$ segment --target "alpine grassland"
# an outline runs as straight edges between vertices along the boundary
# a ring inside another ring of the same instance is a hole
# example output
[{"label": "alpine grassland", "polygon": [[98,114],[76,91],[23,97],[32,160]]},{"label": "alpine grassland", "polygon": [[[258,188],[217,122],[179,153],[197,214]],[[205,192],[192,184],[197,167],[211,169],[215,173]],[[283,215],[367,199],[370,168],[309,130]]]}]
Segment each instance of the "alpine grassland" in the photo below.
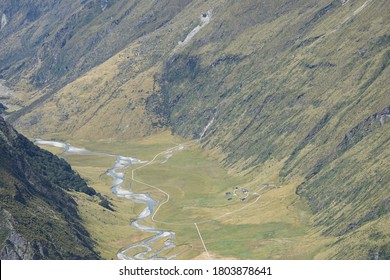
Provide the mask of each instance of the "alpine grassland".
[{"label": "alpine grassland", "polygon": [[[0,31],[0,80],[13,94],[0,94],[0,101],[12,109],[4,110],[6,119],[30,139],[56,140],[92,150],[135,157],[149,163],[129,167],[125,172],[126,186],[136,192],[150,194],[158,203],[153,214],[144,220],[143,224],[174,231],[176,248],[159,256],[173,255],[180,258],[294,259],[389,259],[390,230],[388,223],[390,212],[390,97],[389,93],[390,29],[390,0],[214,0],[147,0],[70,1],[28,1],[20,2],[7,0],[0,3],[0,15],[4,14]],[[112,179],[105,173],[116,163],[113,158],[100,155],[73,155],[49,148],[70,163],[103,198],[75,193],[83,220],[104,258],[115,258],[119,249],[149,237],[150,233],[135,230],[129,224],[143,212],[143,205],[113,196],[110,189]],[[208,255],[199,237],[198,228],[209,251]],[[143,252],[135,246],[133,256]],[[103,208],[99,203],[113,208]]]},{"label": "alpine grassland", "polygon": [[[207,258],[196,228],[195,222],[200,229],[209,253],[213,258],[248,259],[314,259],[325,245],[329,244],[334,239],[322,237],[318,230],[312,229],[311,212],[306,202],[295,194],[297,184],[281,185],[276,179],[278,166],[271,167],[261,176],[254,178],[250,176],[232,175],[200,148],[198,141],[190,141],[164,133],[135,141],[123,142],[89,142],[81,141],[71,145],[78,145],[93,151],[100,151],[136,157],[149,162],[158,154],[154,163],[142,168],[142,164],[133,166],[126,171],[126,182],[124,187],[138,193],[148,193],[161,204],[154,216],[143,221],[144,225],[167,229],[176,232],[176,248],[166,253],[185,251],[179,258]],[[110,157],[99,155],[83,155],[61,154],[94,189],[108,199],[114,211],[107,210],[96,203],[97,199],[80,194],[75,194],[85,226],[97,243],[97,247],[103,258],[109,259],[116,258],[119,248],[149,238],[150,234],[140,232],[131,226],[131,222],[142,212],[145,206],[117,196],[111,192],[112,178],[106,175],[107,170],[113,166],[114,160]],[[174,149],[171,153],[170,148],[174,147],[183,142],[183,149]],[[249,193],[243,201],[242,189],[247,189]],[[131,181],[133,169],[136,182]],[[236,192],[237,196],[225,194]],[[252,244],[259,244],[255,250]]]}]

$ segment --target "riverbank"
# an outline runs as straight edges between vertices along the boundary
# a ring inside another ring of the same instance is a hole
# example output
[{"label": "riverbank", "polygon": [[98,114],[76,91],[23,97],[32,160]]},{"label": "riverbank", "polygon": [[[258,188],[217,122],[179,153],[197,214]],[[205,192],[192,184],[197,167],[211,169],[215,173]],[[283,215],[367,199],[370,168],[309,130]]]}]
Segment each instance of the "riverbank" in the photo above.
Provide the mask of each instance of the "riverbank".
[{"label": "riverbank", "polygon": [[[111,191],[113,179],[106,172],[115,165],[115,158],[104,156],[100,154],[61,154],[87,181],[93,187],[107,197],[114,206],[115,212],[99,208],[83,195],[77,195],[80,212],[86,226],[96,241],[103,258],[116,260],[118,251],[132,258],[151,258],[162,248],[167,249],[159,252],[159,258],[191,259],[201,256],[216,258],[258,259],[297,258],[315,258],[316,254],[330,241],[323,238],[311,226],[311,215],[305,203],[295,194],[296,184],[274,188],[264,188],[263,183],[276,183],[279,165],[275,164],[268,173],[261,174],[256,178],[250,178],[230,175],[216,162],[212,160],[197,145],[179,146],[187,141],[166,133],[131,142],[100,142],[72,141],[74,146],[107,153],[142,159],[148,163],[128,167],[125,172],[118,169],[115,173],[124,173],[123,179],[129,183],[134,175],[132,186],[133,193],[146,194],[155,202],[153,215],[146,210],[145,205],[115,196]],[[245,188],[250,191],[245,201],[233,198],[229,201],[226,192],[237,193]],[[141,231],[133,226],[137,225],[151,229],[161,229],[160,232]],[[60,154],[62,148],[50,148]],[[163,237],[155,242],[154,237],[159,234]],[[238,185],[238,191],[231,189]],[[148,243],[151,239],[155,244]],[[210,255],[205,254],[205,248]],[[176,247],[171,246],[172,241]]]}]

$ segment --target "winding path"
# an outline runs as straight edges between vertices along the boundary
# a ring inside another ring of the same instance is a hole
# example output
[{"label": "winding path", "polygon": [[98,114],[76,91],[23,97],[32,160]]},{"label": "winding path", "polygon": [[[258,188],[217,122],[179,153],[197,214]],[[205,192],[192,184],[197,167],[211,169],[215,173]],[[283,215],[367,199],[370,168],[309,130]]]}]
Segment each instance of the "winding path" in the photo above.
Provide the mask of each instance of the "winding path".
[{"label": "winding path", "polygon": [[[199,230],[198,225],[217,220],[241,211],[253,205],[259,201],[261,195],[256,192],[249,194],[257,198],[253,202],[247,203],[241,208],[225,213],[212,219],[198,221],[180,222],[176,223],[160,221],[155,218],[157,214],[163,205],[167,204],[170,200],[170,195],[159,187],[140,181],[135,178],[136,171],[156,163],[158,157],[180,151],[199,142],[202,138],[207,130],[214,120],[213,118],[209,123],[198,140],[193,140],[185,143],[179,144],[155,155],[151,161],[142,161],[138,159],[114,154],[87,150],[82,148],[75,147],[69,144],[55,141],[46,141],[38,139],[34,143],[38,145],[47,145],[64,149],[64,153],[74,154],[103,155],[116,158],[116,162],[112,168],[107,170],[106,174],[113,178],[112,192],[119,197],[125,198],[137,203],[145,204],[146,206],[140,215],[130,224],[135,228],[141,231],[154,234],[153,236],[145,239],[120,250],[117,255],[118,259],[172,259],[177,257],[191,249],[193,245],[185,244],[179,245],[185,247],[182,251],[169,255],[170,251],[162,258],[162,253],[177,247],[174,243],[176,233],[139,224],[149,217],[155,224],[182,226],[186,226],[195,225],[197,231],[207,255],[210,256]],[[147,193],[136,193],[131,190],[133,181],[135,182],[154,189],[163,194],[167,198],[162,202],[156,201]],[[130,187],[128,190],[121,187],[125,181],[124,177],[127,169],[134,164],[144,164],[136,168],[132,169]],[[166,239],[161,245],[160,239]],[[143,248],[140,253],[139,248]]]},{"label": "winding path", "polygon": [[[131,224],[132,226],[141,231],[155,234],[155,235],[125,248],[121,249],[117,255],[118,259],[168,259],[179,256],[179,255],[187,250],[170,256],[162,257],[161,254],[167,250],[177,247],[174,243],[175,233],[171,231],[166,231],[142,225],[139,222],[143,221],[151,215],[158,202],[152,199],[150,195],[146,193],[135,193],[130,190],[123,189],[122,185],[125,181],[124,176],[127,169],[133,164],[138,164],[147,163],[141,167],[144,167],[154,162],[158,155],[150,162],[142,161],[131,157],[127,157],[119,155],[101,152],[91,151],[82,148],[78,148],[66,143],[55,141],[46,141],[38,139],[33,142],[38,145],[47,145],[64,149],[63,153],[73,154],[96,155],[103,155],[117,158],[113,167],[105,173],[113,178],[112,192],[119,197],[125,198],[133,201],[136,203],[146,204],[146,208],[141,213]],[[142,252],[137,251],[133,256],[129,256],[129,252],[137,248],[144,248]],[[163,245],[156,244],[158,240],[165,238]],[[169,196],[167,193],[158,188],[156,188],[160,191]],[[134,177],[134,169],[131,176]]]}]

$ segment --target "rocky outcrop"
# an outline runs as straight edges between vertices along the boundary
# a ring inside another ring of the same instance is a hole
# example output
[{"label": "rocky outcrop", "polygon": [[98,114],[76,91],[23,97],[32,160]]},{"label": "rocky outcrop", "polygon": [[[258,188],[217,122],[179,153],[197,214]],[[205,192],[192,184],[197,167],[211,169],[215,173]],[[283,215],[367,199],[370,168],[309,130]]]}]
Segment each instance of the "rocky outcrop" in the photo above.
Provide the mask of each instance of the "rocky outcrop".
[{"label": "rocky outcrop", "polygon": [[366,136],[378,129],[382,127],[387,123],[390,122],[390,105],[383,110],[379,112],[375,113],[368,117],[350,130],[346,133],[344,139],[338,144],[337,148],[339,152],[344,152],[352,146],[356,144],[360,141]]},{"label": "rocky outcrop", "polygon": [[0,253],[0,259],[3,260],[29,259],[33,259],[34,254],[33,249],[30,243],[17,232],[14,227],[15,222],[13,219],[11,214],[7,210],[2,210],[1,216],[3,217],[2,224],[2,230],[7,233],[6,237],[5,244]]},{"label": "rocky outcrop", "polygon": [[0,103],[0,116],[2,116],[8,108],[6,107],[8,106],[3,105],[5,104]]},{"label": "rocky outcrop", "polygon": [[7,25],[8,21],[6,14],[3,13],[2,17],[1,18],[0,26],[0,30],[2,29]]}]

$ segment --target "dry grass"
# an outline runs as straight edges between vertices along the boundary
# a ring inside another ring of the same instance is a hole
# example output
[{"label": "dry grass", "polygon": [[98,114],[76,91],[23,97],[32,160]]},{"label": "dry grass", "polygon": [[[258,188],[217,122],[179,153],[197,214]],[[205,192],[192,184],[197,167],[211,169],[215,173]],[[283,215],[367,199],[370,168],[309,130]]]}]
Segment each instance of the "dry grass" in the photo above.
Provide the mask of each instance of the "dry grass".
[{"label": "dry grass", "polygon": [[[178,259],[201,259],[205,257],[204,250],[194,224],[198,223],[207,247],[214,259],[312,259],[332,240],[321,237],[311,226],[311,215],[305,202],[298,197],[295,193],[297,183],[269,188],[261,189],[261,183],[275,183],[280,163],[271,163],[255,178],[234,176],[230,175],[196,146],[192,146],[174,154],[167,163],[161,164],[164,157],[158,158],[156,163],[136,171],[136,178],[155,186],[170,194],[170,201],[161,207],[155,218],[159,222],[155,223],[149,219],[143,224],[174,231],[176,235],[175,243],[177,247],[167,254],[183,252]],[[109,211],[97,205],[97,200],[81,194],[76,196],[79,205],[80,213],[85,225],[97,243],[97,248],[105,259],[115,258],[119,249],[147,238],[149,234],[140,233],[130,226],[130,222],[143,210],[143,206],[117,197],[111,193],[111,178],[102,174],[115,162],[112,158],[101,156],[64,155],[76,170],[88,181],[89,185],[108,198],[114,204],[115,212]],[[150,159],[156,154],[184,140],[171,136],[168,132],[138,141],[126,142],[91,142],[79,141],[82,146],[92,150],[104,151],[121,154],[141,156],[142,159]],[[224,193],[236,185],[258,192],[261,196],[257,202],[257,195],[252,195],[246,202],[236,201],[227,202]],[[148,192],[161,203],[166,200],[166,196],[153,188],[134,183],[134,191]],[[131,173],[128,169],[127,180]]]}]

